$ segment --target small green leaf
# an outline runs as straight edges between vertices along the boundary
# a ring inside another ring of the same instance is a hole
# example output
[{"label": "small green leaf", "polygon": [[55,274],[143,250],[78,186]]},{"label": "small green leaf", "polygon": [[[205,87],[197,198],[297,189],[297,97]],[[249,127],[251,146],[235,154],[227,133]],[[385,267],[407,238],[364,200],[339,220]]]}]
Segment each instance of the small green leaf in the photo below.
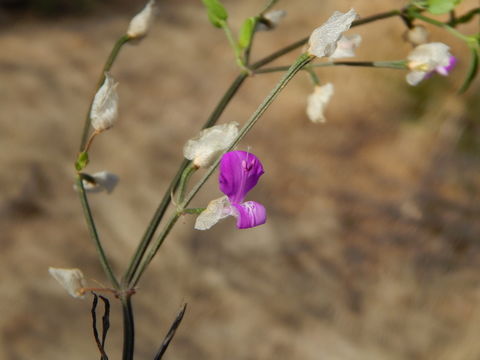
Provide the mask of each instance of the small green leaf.
[{"label": "small green leaf", "polygon": [[87,165],[89,161],[88,153],[86,152],[81,152],[78,156],[76,161],[75,163],[75,167],[77,171],[82,171]]},{"label": "small green leaf", "polygon": [[257,21],[255,17],[251,17],[247,19],[246,19],[241,28],[239,34],[238,44],[241,50],[249,47],[251,42],[252,36],[254,32],[256,23]]},{"label": "small green leaf", "polygon": [[427,1],[428,7],[428,11],[433,14],[442,14],[447,13],[455,8],[455,6],[459,4],[462,0],[429,0]]},{"label": "small green leaf", "polygon": [[208,17],[210,21],[215,27],[222,28],[224,24],[228,17],[228,14],[226,10],[219,0],[201,0],[207,9]]},{"label": "small green leaf", "polygon": [[480,51],[476,48],[471,48],[471,59],[469,68],[464,82],[462,86],[458,92],[460,93],[464,93],[469,87],[476,76],[478,70],[479,62],[479,56],[478,51]]}]

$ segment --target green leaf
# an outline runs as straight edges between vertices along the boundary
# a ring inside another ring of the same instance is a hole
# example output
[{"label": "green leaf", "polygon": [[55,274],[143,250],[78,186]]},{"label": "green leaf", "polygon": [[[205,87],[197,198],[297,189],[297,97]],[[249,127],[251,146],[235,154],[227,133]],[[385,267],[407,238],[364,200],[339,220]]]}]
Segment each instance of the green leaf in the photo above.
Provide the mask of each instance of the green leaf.
[{"label": "green leaf", "polygon": [[447,13],[455,8],[455,6],[459,4],[462,0],[429,0],[427,1],[428,7],[428,11],[433,14],[442,14]]},{"label": "green leaf", "polygon": [[478,69],[479,63],[479,59],[478,48],[473,48],[472,46],[471,51],[471,59],[469,68],[464,82],[462,86],[458,92],[460,93],[464,93],[469,87],[476,76]]},{"label": "green leaf", "polygon": [[86,152],[81,152],[78,156],[76,161],[75,163],[75,167],[77,171],[82,171],[87,165],[89,161],[88,153]]},{"label": "green leaf", "polygon": [[252,36],[254,32],[257,20],[255,17],[251,17],[247,19],[246,19],[241,28],[239,34],[238,44],[241,50],[249,47],[251,42]]},{"label": "green leaf", "polygon": [[201,0],[207,9],[208,17],[210,21],[215,27],[222,28],[224,24],[228,17],[228,14],[226,10],[219,0]]}]

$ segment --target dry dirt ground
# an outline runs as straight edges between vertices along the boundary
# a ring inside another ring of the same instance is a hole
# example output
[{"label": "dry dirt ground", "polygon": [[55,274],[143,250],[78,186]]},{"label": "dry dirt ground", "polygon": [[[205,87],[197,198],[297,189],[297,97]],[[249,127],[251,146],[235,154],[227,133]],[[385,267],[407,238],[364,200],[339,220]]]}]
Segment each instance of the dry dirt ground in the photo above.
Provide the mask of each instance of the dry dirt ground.
[{"label": "dry dirt ground", "polygon": [[[431,40],[447,42],[459,59],[459,66],[449,78],[433,78],[413,89],[405,84],[403,71],[349,68],[319,70],[321,80],[335,83],[335,94],[328,108],[326,125],[314,125],[305,118],[305,99],[313,88],[305,74],[298,75],[240,146],[260,156],[267,171],[249,198],[267,205],[268,224],[255,229],[237,231],[231,218],[205,233],[193,230],[193,217],[183,217],[142,281],[133,302],[137,316],[137,359],[151,359],[182,302],[189,302],[187,314],[167,354],[166,359],[231,360],[296,359],[308,360],[395,359],[480,359],[480,203],[479,114],[478,81],[466,95],[455,95],[468,65],[467,50],[453,36],[431,29]],[[90,324],[90,301],[69,298],[47,273],[48,266],[80,267],[89,278],[105,282],[73,188],[73,166],[84,116],[103,62],[115,39],[124,31],[130,15],[104,13],[86,19],[71,18],[52,21],[26,20],[13,23],[0,31],[0,210],[1,316],[0,359],[98,359]],[[113,194],[90,197],[103,241],[118,273],[123,270],[182,156],[181,146],[196,133],[237,71],[222,32],[209,26],[199,1],[162,2],[152,33],[141,44],[124,48],[112,72],[120,83],[121,117],[117,126],[97,139],[91,153],[90,171],[107,169],[121,176],[120,185]],[[354,6],[363,17],[404,5],[402,1],[304,1],[280,3],[290,13],[277,32],[258,34],[253,55],[256,59],[306,35],[335,11]],[[364,36],[358,60],[395,60],[404,58],[411,47],[400,39],[405,27],[399,19],[390,19],[351,30]],[[280,73],[256,76],[248,80],[221,120],[244,122],[279,78]],[[119,359],[121,348],[121,321],[118,307],[113,300],[112,329],[106,345],[111,359]],[[226,1],[234,27],[259,8],[261,1]],[[194,203],[200,207],[220,194],[213,178]],[[479,6],[477,0],[464,0],[463,9]],[[460,28],[465,33],[479,31],[474,24]],[[277,62],[286,66],[299,51]]]}]

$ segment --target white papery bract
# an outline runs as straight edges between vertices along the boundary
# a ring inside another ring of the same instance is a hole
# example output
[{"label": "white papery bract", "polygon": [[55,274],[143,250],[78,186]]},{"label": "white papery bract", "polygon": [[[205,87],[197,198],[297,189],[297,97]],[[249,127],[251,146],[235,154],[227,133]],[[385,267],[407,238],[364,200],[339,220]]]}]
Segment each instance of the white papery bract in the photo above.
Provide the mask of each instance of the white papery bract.
[{"label": "white papery bract", "polygon": [[197,137],[188,140],[183,149],[184,157],[187,159],[192,160],[194,165],[198,167],[203,168],[211,166],[218,156],[230,146],[238,135],[238,123],[234,122],[224,124],[215,126],[202,130]]},{"label": "white papery bract", "polygon": [[416,85],[432,72],[436,71],[443,75],[447,75],[451,64],[452,55],[449,51],[449,46],[439,42],[418,45],[408,56],[408,66],[411,71],[406,78],[407,82],[411,85]]},{"label": "white papery bract", "polygon": [[426,43],[427,43],[429,35],[428,31],[425,27],[421,25],[417,25],[407,31],[404,36],[405,40],[406,40],[413,45],[416,46]]},{"label": "white papery bract", "polygon": [[354,34],[349,36],[347,35],[342,35],[337,43],[336,49],[332,55],[328,58],[331,60],[342,58],[347,58],[354,57],[356,48],[361,44],[362,38],[359,34]]},{"label": "white papery bract", "polygon": [[[119,177],[116,175],[107,171],[102,171],[89,175],[93,179],[90,181],[86,178],[83,179],[83,185],[86,192],[91,193],[95,193],[104,192],[111,193],[119,182]],[[76,189],[76,186],[73,187]]]},{"label": "white papery bract", "polygon": [[257,22],[256,29],[256,31],[267,31],[275,29],[280,23],[282,19],[287,15],[286,11],[282,10],[273,10],[264,14],[259,22]]},{"label": "white papery bract", "polygon": [[92,127],[98,132],[106,130],[112,127],[116,121],[118,116],[118,95],[116,89],[118,83],[107,73],[105,73],[105,78],[104,82],[95,95],[90,114],[91,122]]},{"label": "white papery bract", "polygon": [[334,87],[332,83],[328,83],[322,86],[316,86],[313,93],[307,98],[307,105],[306,112],[308,117],[312,122],[317,123],[324,123],[326,120],[324,114],[324,110],[331,98],[334,92]]},{"label": "white papery bract", "polygon": [[228,216],[232,215],[232,208],[229,200],[227,196],[222,196],[221,198],[215,199],[210,202],[205,210],[201,212],[197,218],[195,223],[194,228],[198,230],[205,230],[209,229],[219,221],[224,218]]},{"label": "white papery bract", "polygon": [[337,43],[343,33],[349,29],[353,21],[357,18],[357,14],[354,9],[350,9],[347,13],[342,13],[337,11],[322,25],[314,30],[310,36],[309,41],[308,53],[317,57],[329,57],[333,55],[337,47]]},{"label": "white papery bract", "polygon": [[77,298],[84,298],[84,289],[86,286],[86,282],[83,274],[81,270],[76,268],[59,268],[49,267],[48,271],[60,284],[72,297]]},{"label": "white papery bract", "polygon": [[155,0],[150,0],[146,5],[143,10],[133,17],[129,24],[128,31],[127,29],[127,34],[130,38],[135,39],[140,39],[146,36],[148,32],[153,21]]}]

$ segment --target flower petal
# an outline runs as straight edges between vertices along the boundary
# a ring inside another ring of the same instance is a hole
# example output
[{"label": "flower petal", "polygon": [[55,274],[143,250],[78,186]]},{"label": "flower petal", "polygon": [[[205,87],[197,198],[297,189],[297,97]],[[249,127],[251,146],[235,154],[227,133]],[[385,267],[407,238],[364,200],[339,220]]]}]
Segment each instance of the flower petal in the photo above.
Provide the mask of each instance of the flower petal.
[{"label": "flower petal", "polygon": [[449,59],[449,64],[445,66],[437,66],[435,69],[435,71],[439,74],[443,76],[448,76],[449,74],[453,69],[456,66],[457,60],[452,54]]},{"label": "flower petal", "polygon": [[258,158],[253,154],[243,151],[233,151],[224,154],[221,160],[220,165],[219,183],[220,189],[229,199],[232,204],[240,204],[243,200],[248,192],[256,185],[260,177],[264,172],[263,166]]},{"label": "flower petal", "polygon": [[210,228],[222,219],[228,216],[233,214],[236,210],[232,208],[229,201],[227,196],[223,196],[223,197],[213,200],[209,203],[207,207],[197,218],[195,223],[194,228],[198,230],[206,230]]},{"label": "flower petal", "polygon": [[233,215],[237,217],[237,228],[242,229],[250,228],[264,224],[266,221],[266,211],[265,207],[261,204],[253,201],[249,201],[241,204],[231,204],[237,211]]},{"label": "flower petal", "polygon": [[427,73],[422,71],[411,71],[411,72],[407,74],[406,79],[407,83],[413,86],[414,86],[421,82],[427,75]]}]

